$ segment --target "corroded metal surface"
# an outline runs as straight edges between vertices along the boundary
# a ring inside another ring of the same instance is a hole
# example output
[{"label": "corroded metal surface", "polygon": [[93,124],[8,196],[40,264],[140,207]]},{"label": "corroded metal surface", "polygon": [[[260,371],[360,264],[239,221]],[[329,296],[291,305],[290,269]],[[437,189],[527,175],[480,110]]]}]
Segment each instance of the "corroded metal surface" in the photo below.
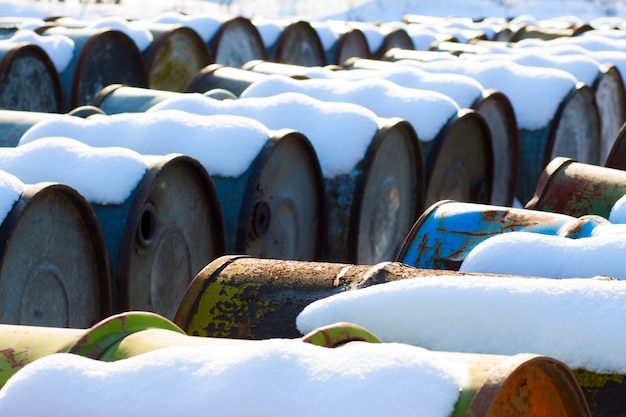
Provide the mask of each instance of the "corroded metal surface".
[{"label": "corroded metal surface", "polygon": [[[418,269],[396,262],[385,262],[374,265],[359,265],[336,263],[291,261],[272,259],[261,259],[242,256],[228,255],[217,259],[205,267],[194,279],[180,304],[174,322],[191,335],[201,336],[258,339],[273,337],[299,337],[300,333],[296,330],[295,319],[302,309],[312,302],[339,292],[358,289],[386,282],[423,276],[446,275],[452,272]],[[472,276],[477,274],[455,272],[465,276]]]},{"label": "corroded metal surface", "polygon": [[574,369],[573,372],[577,380],[583,391],[593,417],[611,417],[623,415],[626,408],[626,376],[622,374],[610,373],[599,373],[590,371],[583,369]]},{"label": "corroded metal surface", "polygon": [[534,197],[527,203],[526,208],[538,210],[565,214],[578,217],[588,214],[593,214],[608,218],[611,210],[616,201],[626,193],[626,171],[577,162],[569,158],[554,158],[542,173],[537,185]]}]

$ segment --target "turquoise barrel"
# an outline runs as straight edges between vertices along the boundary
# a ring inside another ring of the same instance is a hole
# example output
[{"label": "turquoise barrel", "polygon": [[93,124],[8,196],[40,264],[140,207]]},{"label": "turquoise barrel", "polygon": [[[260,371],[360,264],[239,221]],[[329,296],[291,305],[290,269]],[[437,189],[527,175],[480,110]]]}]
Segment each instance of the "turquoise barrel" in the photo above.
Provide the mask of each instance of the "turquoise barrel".
[{"label": "turquoise barrel", "polygon": [[213,56],[215,63],[227,66],[236,67],[240,67],[249,61],[259,59],[263,60],[267,59],[268,54],[266,48],[256,27],[249,18],[238,16],[224,21],[208,43]]},{"label": "turquoise barrel", "polygon": [[535,194],[525,207],[529,209],[565,214],[576,217],[592,214],[608,218],[613,206],[626,192],[626,172],[620,169],[582,163],[570,158],[557,157],[552,160],[543,171],[538,182]]},{"label": "turquoise barrel", "polygon": [[64,94],[62,88],[61,80],[55,67],[47,53],[37,45],[24,43],[14,44],[2,42],[0,49],[0,108],[12,110],[43,112],[62,112]]},{"label": "turquoise barrel", "polygon": [[239,96],[248,86],[256,81],[264,79],[267,75],[232,67],[225,66],[220,64],[212,64],[205,67],[198,72],[186,87],[185,92],[194,92],[203,93],[218,88],[232,92],[235,96]]},{"label": "turquoise barrel", "polygon": [[60,75],[64,99],[63,111],[67,112],[76,107],[89,103],[101,89],[110,84],[119,83],[133,86],[148,87],[148,79],[145,63],[142,55],[135,43],[124,33],[116,30],[104,29],[68,28],[56,26],[44,29],[42,35],[62,34],[72,39],[75,44],[74,56],[66,68]]},{"label": "turquoise barrel", "polygon": [[[11,324],[62,327],[83,327],[90,326],[111,313],[111,297],[110,272],[103,232],[92,208],[82,195],[67,185],[56,183],[37,183],[25,187],[0,224],[0,323]],[[2,198],[7,198],[6,189]],[[10,182],[5,176],[4,183]]]},{"label": "turquoise barrel", "polygon": [[[431,205],[418,219],[407,236],[396,260],[418,268],[457,270],[469,252],[481,242],[492,236],[513,231],[521,231],[554,235],[571,234],[576,227],[581,226],[578,218],[562,214],[515,208],[443,200]],[[582,222],[587,229],[595,227],[595,221]]]},{"label": "turquoise barrel", "polygon": [[39,122],[52,119],[59,116],[55,113],[28,111],[8,110],[0,109],[0,147],[14,147],[18,145],[20,139],[26,131]]},{"label": "turquoise barrel", "polygon": [[156,24],[145,24],[147,28],[153,36],[153,41],[143,53],[143,57],[145,62],[149,87],[168,91],[183,91],[191,80],[199,70],[213,62],[212,54],[208,46],[196,31],[188,27],[180,25]]}]

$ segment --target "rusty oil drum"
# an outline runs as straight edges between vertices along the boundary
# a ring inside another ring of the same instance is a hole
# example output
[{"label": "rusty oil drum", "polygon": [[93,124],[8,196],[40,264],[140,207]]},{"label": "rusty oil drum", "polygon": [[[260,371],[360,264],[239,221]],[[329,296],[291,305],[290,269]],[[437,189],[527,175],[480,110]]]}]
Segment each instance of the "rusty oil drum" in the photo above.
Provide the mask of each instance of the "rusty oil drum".
[{"label": "rusty oil drum", "polygon": [[566,214],[577,217],[592,214],[608,218],[613,206],[626,192],[626,174],[623,170],[582,163],[570,158],[557,157],[552,160],[542,173],[537,185],[534,197],[527,203],[526,208],[536,210]]},{"label": "rusty oil drum", "polygon": [[0,108],[12,110],[44,112],[61,112],[63,107],[63,92],[60,78],[55,67],[47,53],[37,45],[24,43],[20,44],[10,44],[4,43],[0,50]]},{"label": "rusty oil drum", "polygon": [[458,270],[468,253],[481,242],[492,236],[513,231],[521,231],[554,235],[568,235],[579,226],[595,227],[593,219],[588,223],[582,223],[575,217],[562,214],[499,206],[442,200],[432,205],[420,216],[407,236],[396,261],[419,268],[434,269]]},{"label": "rusty oil drum", "polygon": [[111,294],[109,266],[103,233],[90,205],[76,190],[66,185],[54,183],[38,183],[27,187],[0,226],[0,319],[1,323],[40,326],[69,327],[88,327],[111,313]]},{"label": "rusty oil drum", "polygon": [[256,26],[247,18],[239,16],[227,20],[222,23],[213,37],[209,40],[208,44],[214,58],[215,63],[227,66],[236,67],[240,67],[248,61],[259,59],[266,60],[268,55],[265,46]]},{"label": "rusty oil drum", "polygon": [[182,92],[191,80],[200,69],[214,61],[208,46],[196,31],[188,27],[180,25],[153,24],[145,26],[155,38],[143,53],[148,79],[148,87],[162,90]]},{"label": "rusty oil drum", "polygon": [[70,37],[75,43],[74,56],[65,70],[60,74],[63,91],[64,105],[62,111],[66,112],[76,107],[90,103],[93,98],[101,89],[110,84],[119,83],[133,86],[148,87],[147,73],[143,57],[136,45],[129,36],[117,30],[103,29],[68,28],[57,26],[44,30],[42,36],[60,34]]}]

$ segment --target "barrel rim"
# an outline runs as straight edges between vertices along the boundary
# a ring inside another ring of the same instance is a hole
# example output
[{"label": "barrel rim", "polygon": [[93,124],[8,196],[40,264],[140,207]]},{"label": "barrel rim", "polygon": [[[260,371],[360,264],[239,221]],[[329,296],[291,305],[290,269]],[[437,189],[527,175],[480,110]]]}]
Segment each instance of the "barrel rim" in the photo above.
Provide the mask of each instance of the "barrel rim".
[{"label": "barrel rim", "polygon": [[275,61],[280,62],[290,63],[283,58],[283,52],[284,46],[295,31],[302,31],[302,33],[310,39],[310,44],[313,49],[320,66],[326,64],[326,54],[319,36],[317,32],[310,23],[304,20],[296,20],[284,27],[276,43],[275,50]]},{"label": "barrel rim", "polygon": [[252,22],[249,18],[242,16],[236,16],[230,19],[229,19],[222,23],[217,31],[207,44],[212,53],[213,59],[216,59],[221,41],[228,29],[233,25],[241,25],[247,29],[252,40],[259,48],[261,52],[261,57],[258,59],[267,60],[268,58],[268,52],[257,27]]},{"label": "barrel rim", "polygon": [[544,197],[551,187],[553,181],[555,181],[555,177],[557,173],[567,168],[571,163],[578,162],[574,159],[565,157],[555,157],[552,161],[548,163],[542,172],[538,180],[534,195],[527,203],[524,208],[528,209],[539,210],[541,209]]}]

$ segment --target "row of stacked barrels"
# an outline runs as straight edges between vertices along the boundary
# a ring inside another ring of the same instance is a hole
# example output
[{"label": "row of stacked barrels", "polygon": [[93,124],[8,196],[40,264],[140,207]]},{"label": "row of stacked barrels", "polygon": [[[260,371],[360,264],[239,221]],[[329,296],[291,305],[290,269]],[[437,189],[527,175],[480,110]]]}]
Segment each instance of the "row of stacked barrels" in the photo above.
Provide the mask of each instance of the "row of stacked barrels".
[{"label": "row of stacked barrels", "polygon": [[[150,33],[153,41],[142,50],[123,30],[91,27],[89,22],[52,17],[34,31],[43,37],[61,34],[73,40],[74,54],[64,71],[58,71],[43,48],[31,43],[4,44],[0,85],[1,168],[8,174],[3,180],[6,218],[0,225],[0,341],[0,382],[4,383],[27,362],[55,352],[70,352],[101,360],[116,360],[167,346],[211,344],[213,337],[239,344],[235,339],[299,338],[296,317],[307,305],[328,295],[391,281],[428,275],[468,275],[456,271],[469,251],[490,236],[507,231],[537,229],[539,209],[570,215],[553,219],[545,214],[546,233],[559,232],[568,224],[571,237],[580,237],[603,220],[576,221],[576,217],[592,214],[606,217],[624,189],[622,125],[626,119],[626,95],[618,61],[598,63],[590,79],[548,65],[527,77],[521,64],[498,64],[492,55],[483,69],[459,58],[463,55],[481,55],[530,37],[561,39],[596,30],[590,25],[549,28],[527,25],[498,27],[487,19],[461,31],[419,16],[407,16],[405,23],[386,26],[341,23],[273,22],[242,18],[215,19],[211,30],[192,30],[194,19],[179,17],[177,22],[132,22]],[[570,369],[554,358],[493,355],[443,356],[470,369],[473,376],[454,413],[535,415],[538,411],[575,416],[610,416],[624,411],[622,375]],[[338,338],[306,335],[303,340],[332,348],[358,341],[378,342],[366,329],[337,329]],[[123,183],[119,152],[112,158],[101,147],[124,148],[123,162],[133,165],[134,178],[118,199],[98,194],[107,182]],[[518,75],[526,94],[521,98],[504,84]],[[9,39],[20,29],[20,20],[6,21],[2,35]],[[557,84],[561,91],[551,109],[538,104],[555,100],[546,90]],[[528,123],[524,117],[540,108],[545,122]],[[347,91],[351,83],[372,86],[365,95]],[[346,156],[351,162],[338,168],[333,158]],[[452,213],[475,211],[455,223]],[[558,178],[574,169],[576,181]],[[77,154],[92,157],[79,168]],[[489,219],[493,229],[475,230]],[[244,165],[233,171],[232,155]],[[356,157],[342,148],[361,148]],[[269,41],[263,24],[274,29]],[[579,173],[591,166],[592,178]],[[57,174],[72,172],[65,183]],[[428,51],[417,49],[426,38]],[[527,209],[511,208],[522,201]]]}]

